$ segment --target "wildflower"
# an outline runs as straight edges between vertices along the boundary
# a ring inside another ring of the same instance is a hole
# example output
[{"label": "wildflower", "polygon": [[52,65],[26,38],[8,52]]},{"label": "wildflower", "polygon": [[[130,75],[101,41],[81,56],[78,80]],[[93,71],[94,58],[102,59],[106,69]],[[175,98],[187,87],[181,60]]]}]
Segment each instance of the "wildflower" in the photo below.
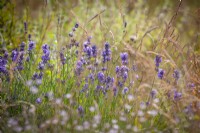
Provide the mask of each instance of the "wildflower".
[{"label": "wildflower", "polygon": [[34,86],[31,86],[30,89],[30,91],[34,94],[38,93],[38,88]]},{"label": "wildflower", "polygon": [[12,51],[11,56],[13,62],[17,60],[18,54],[18,50],[16,49]]},{"label": "wildflower", "polygon": [[17,62],[17,65],[15,69],[19,70],[20,71],[24,69],[23,64],[24,54],[25,53],[21,52],[19,58]]},{"label": "wildflower", "polygon": [[154,117],[155,116],[158,114],[158,111],[154,110],[151,110],[147,111],[148,114]]},{"label": "wildflower", "polygon": [[116,88],[118,87],[115,87],[113,88],[114,96],[117,96],[118,89]]},{"label": "wildflower", "polygon": [[182,93],[175,91],[174,94],[174,100],[178,100],[182,97]]},{"label": "wildflower", "polygon": [[105,48],[102,53],[103,61],[103,63],[105,63],[111,60],[111,55],[110,44],[106,42],[104,46]]},{"label": "wildflower", "polygon": [[8,54],[6,51],[4,54],[4,57],[0,56],[0,73],[2,73],[7,74],[8,72],[6,67],[8,60],[7,62]]},{"label": "wildflower", "polygon": [[117,65],[115,71],[118,76],[120,72],[120,67],[118,66]]},{"label": "wildflower", "polygon": [[122,89],[122,94],[127,94],[127,93],[129,89],[126,87],[124,87],[123,91]]},{"label": "wildflower", "polygon": [[85,84],[82,89],[81,92],[85,92],[88,88],[89,87],[88,83],[85,83]]},{"label": "wildflower", "polygon": [[80,75],[83,70],[83,65],[82,61],[77,61],[76,67],[75,71],[76,75]]},{"label": "wildflower", "polygon": [[178,70],[174,70],[173,76],[177,81],[180,77],[180,72]]},{"label": "wildflower", "polygon": [[93,57],[97,57],[97,49],[96,45],[93,45],[92,48],[92,55]]},{"label": "wildflower", "polygon": [[124,52],[126,53],[121,53],[120,55],[122,62],[123,65],[127,65],[128,63],[128,53]]},{"label": "wildflower", "polygon": [[79,24],[77,22],[75,25],[75,28],[78,28],[79,26]]},{"label": "wildflower", "polygon": [[164,73],[165,73],[163,69],[159,69],[158,72],[158,78],[162,79],[164,75]]},{"label": "wildflower", "polygon": [[123,77],[124,83],[128,77],[128,72],[125,71],[123,75]]},{"label": "wildflower", "polygon": [[86,57],[87,55],[88,59],[90,59],[92,55],[92,48],[89,46],[87,46],[85,51],[86,53]]},{"label": "wildflower", "polygon": [[40,70],[43,70],[45,65],[44,64],[43,62],[40,62],[38,66],[39,71]]},{"label": "wildflower", "polygon": [[35,42],[33,41],[29,41],[28,51],[32,51],[35,47]]},{"label": "wildflower", "polygon": [[43,53],[42,60],[45,65],[50,59],[50,55],[49,46],[46,44],[45,43],[42,47]]},{"label": "wildflower", "polygon": [[103,83],[104,81],[104,77],[105,79],[104,74],[103,72],[98,72],[97,77],[99,81],[99,82]]},{"label": "wildflower", "polygon": [[27,22],[24,22],[24,29],[26,35],[27,33]]},{"label": "wildflower", "polygon": [[25,48],[25,43],[23,41],[20,45],[20,52],[23,52]]},{"label": "wildflower", "polygon": [[60,54],[60,59],[63,66],[66,62],[66,57],[64,57],[64,55],[61,51]]},{"label": "wildflower", "polygon": [[36,80],[38,77],[38,73],[34,73],[32,77],[32,80]]},{"label": "wildflower", "polygon": [[150,93],[151,97],[154,98],[157,92],[154,88]]},{"label": "wildflower", "polygon": [[78,108],[78,112],[81,117],[83,117],[84,113],[84,110],[82,106],[79,106]]},{"label": "wildflower", "polygon": [[156,57],[154,61],[157,68],[158,66],[159,68],[159,66],[162,61],[162,57],[158,55],[156,55]]},{"label": "wildflower", "polygon": [[43,101],[42,100],[41,98],[37,98],[36,101],[37,104],[39,104]]},{"label": "wildflower", "polygon": [[70,32],[69,35],[69,37],[73,37],[73,32]]}]

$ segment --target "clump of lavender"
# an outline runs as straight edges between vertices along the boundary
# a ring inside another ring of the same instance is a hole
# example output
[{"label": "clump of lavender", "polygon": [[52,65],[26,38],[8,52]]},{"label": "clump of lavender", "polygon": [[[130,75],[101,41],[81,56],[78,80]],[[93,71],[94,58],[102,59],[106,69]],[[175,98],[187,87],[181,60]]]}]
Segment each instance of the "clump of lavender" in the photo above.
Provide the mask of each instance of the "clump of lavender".
[{"label": "clump of lavender", "polygon": [[122,62],[123,65],[127,65],[128,63],[128,53],[124,52],[125,53],[121,53],[120,55]]},{"label": "clump of lavender", "polygon": [[111,60],[111,54],[110,45],[107,41],[104,46],[104,49],[102,53],[103,61],[103,63],[105,63]]},{"label": "clump of lavender", "polygon": [[162,57],[158,55],[157,54],[154,61],[157,68],[158,68],[160,64],[162,61]]},{"label": "clump of lavender", "polygon": [[164,73],[165,73],[163,69],[158,69],[158,75],[157,73],[158,78],[163,79]]}]

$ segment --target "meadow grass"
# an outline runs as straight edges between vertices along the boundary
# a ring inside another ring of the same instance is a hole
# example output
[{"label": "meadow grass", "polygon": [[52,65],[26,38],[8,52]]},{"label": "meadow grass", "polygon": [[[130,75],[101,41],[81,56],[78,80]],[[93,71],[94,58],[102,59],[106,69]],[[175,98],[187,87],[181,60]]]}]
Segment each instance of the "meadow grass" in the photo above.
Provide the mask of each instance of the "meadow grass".
[{"label": "meadow grass", "polygon": [[2,43],[1,41],[0,74],[0,132],[106,132],[110,133],[137,132],[198,132],[200,125],[199,121],[200,117],[199,84],[200,84],[199,35],[198,26],[193,19],[188,19],[190,8],[183,5],[182,1],[177,1],[174,7],[171,2],[165,2],[152,13],[148,13],[150,10],[143,0],[138,0],[131,8],[130,3],[121,1],[113,2],[97,1],[99,2],[90,2],[78,1],[74,2],[44,1],[38,9],[37,16],[31,17],[31,8],[25,1],[25,7],[22,6],[22,15],[17,16],[16,8],[17,2],[8,2],[2,9],[1,13],[5,13],[2,17],[7,24],[1,30]]}]

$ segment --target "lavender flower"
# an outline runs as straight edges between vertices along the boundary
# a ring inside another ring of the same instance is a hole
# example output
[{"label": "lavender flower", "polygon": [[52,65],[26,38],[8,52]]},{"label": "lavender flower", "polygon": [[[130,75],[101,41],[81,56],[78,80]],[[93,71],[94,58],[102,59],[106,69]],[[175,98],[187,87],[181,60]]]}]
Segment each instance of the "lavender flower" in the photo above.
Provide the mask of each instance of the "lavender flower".
[{"label": "lavender flower", "polygon": [[124,87],[123,91],[122,89],[122,94],[127,94],[128,90],[129,90],[128,87]]},{"label": "lavender flower", "polygon": [[174,100],[178,100],[182,97],[182,93],[175,91],[174,94]]},{"label": "lavender flower", "polygon": [[78,28],[79,26],[79,24],[77,22],[75,25],[75,28]]},{"label": "lavender flower", "polygon": [[75,72],[77,76],[80,75],[83,70],[83,65],[82,61],[77,61]]},{"label": "lavender flower", "polygon": [[19,60],[18,59],[16,69],[20,71],[24,69],[23,64],[24,57],[24,53],[20,53]]},{"label": "lavender flower", "polygon": [[27,22],[24,22],[24,29],[26,35],[27,33]]},{"label": "lavender flower", "polygon": [[69,35],[69,37],[73,37],[73,32],[70,32]]},{"label": "lavender flower", "polygon": [[88,75],[88,77],[93,83],[95,79],[94,74],[93,75],[92,73]]},{"label": "lavender flower", "polygon": [[128,53],[124,52],[126,53],[121,53],[120,55],[122,62],[123,65],[127,65],[128,63]]},{"label": "lavender flower", "polygon": [[64,65],[66,62],[66,57],[64,57],[64,55],[61,51],[60,54],[60,59],[62,64]]},{"label": "lavender flower", "polygon": [[105,48],[102,53],[103,61],[103,63],[105,63],[111,60],[111,55],[110,44],[106,42],[105,44]]},{"label": "lavender flower", "polygon": [[177,81],[180,77],[180,72],[178,70],[174,70],[173,76]]},{"label": "lavender flower", "polygon": [[38,77],[38,73],[34,73],[32,77],[32,80],[36,80]]},{"label": "lavender flower", "polygon": [[25,43],[23,41],[20,45],[20,52],[23,52],[25,48]]},{"label": "lavender flower", "polygon": [[11,57],[13,62],[17,60],[18,54],[18,50],[16,49],[14,49],[11,54]]},{"label": "lavender flower", "polygon": [[42,99],[41,98],[37,98],[36,101],[37,104],[41,104],[42,103]]},{"label": "lavender flower", "polygon": [[78,108],[78,112],[81,117],[85,116],[84,115],[84,110],[82,106],[79,106]]},{"label": "lavender flower", "polygon": [[35,42],[33,41],[29,41],[28,51],[32,51],[35,47]]},{"label": "lavender flower", "polygon": [[50,59],[50,53],[49,46],[46,44],[45,44],[42,46],[43,52],[42,60],[45,65]]},{"label": "lavender flower", "polygon": [[117,65],[115,71],[118,76],[120,74],[121,68],[118,66]]},{"label": "lavender flower", "polygon": [[126,70],[123,75],[123,77],[124,83],[128,77],[128,72]]},{"label": "lavender flower", "polygon": [[162,57],[158,55],[156,55],[156,57],[154,61],[157,68],[158,66],[159,68],[159,66],[162,61]]},{"label": "lavender flower", "polygon": [[89,87],[88,83],[85,83],[81,91],[81,92],[85,92],[88,88]]},{"label": "lavender flower", "polygon": [[4,73],[4,74],[8,73],[6,68],[7,62],[7,58],[5,58],[5,54],[4,53],[4,57],[0,56],[0,73]]},{"label": "lavender flower", "polygon": [[97,56],[97,49],[96,45],[93,45],[92,48],[92,56],[96,58]]},{"label": "lavender flower", "polygon": [[104,81],[104,77],[105,79],[104,74],[103,72],[98,72],[97,77],[99,81],[99,82],[103,83]]},{"label": "lavender flower", "polygon": [[163,69],[159,69],[158,72],[158,78],[162,79],[164,75],[164,73],[165,73]]},{"label": "lavender flower", "polygon": [[118,91],[117,87],[114,87],[113,90],[114,96],[117,96]]},{"label": "lavender flower", "polygon": [[154,98],[157,92],[155,92],[157,91],[153,89],[150,93],[151,97]]},{"label": "lavender flower", "polygon": [[40,62],[38,66],[39,71],[40,70],[44,70],[45,64],[42,62]]}]

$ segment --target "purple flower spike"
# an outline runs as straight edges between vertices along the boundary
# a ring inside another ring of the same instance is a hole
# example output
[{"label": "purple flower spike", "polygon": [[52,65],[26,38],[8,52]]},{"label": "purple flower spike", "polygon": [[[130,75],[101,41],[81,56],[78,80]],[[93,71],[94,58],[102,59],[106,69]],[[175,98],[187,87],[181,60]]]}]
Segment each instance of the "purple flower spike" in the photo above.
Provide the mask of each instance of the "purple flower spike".
[{"label": "purple flower spike", "polygon": [[77,22],[75,25],[75,28],[78,28],[79,26],[79,24]]},{"label": "purple flower spike", "polygon": [[16,61],[18,56],[18,50],[16,49],[12,51],[11,55],[12,61]]},{"label": "purple flower spike", "polygon": [[182,97],[182,93],[175,91],[174,94],[174,100],[178,100]]},{"label": "purple flower spike", "polygon": [[128,53],[124,52],[126,53],[121,53],[120,55],[122,62],[123,65],[127,65],[128,63]]},{"label": "purple flower spike", "polygon": [[155,92],[157,91],[153,89],[150,93],[151,97],[154,98],[155,97],[157,92]]},{"label": "purple flower spike", "polygon": [[98,77],[99,82],[103,83],[104,81],[104,73],[102,72],[98,72],[97,79]]},{"label": "purple flower spike", "polygon": [[20,45],[20,52],[23,52],[25,48],[25,43],[23,41]]},{"label": "purple flower spike", "polygon": [[97,57],[97,49],[96,45],[93,45],[92,48],[92,55],[93,57]]},{"label": "purple flower spike", "polygon": [[84,110],[82,106],[79,106],[78,108],[78,112],[81,117],[85,116],[84,115]]},{"label": "purple flower spike", "polygon": [[41,104],[42,103],[42,99],[41,98],[37,98],[36,101],[37,104]]},{"label": "purple flower spike", "polygon": [[106,42],[105,45],[105,49],[102,51],[103,63],[105,63],[111,60],[111,55],[110,44]]},{"label": "purple flower spike", "polygon": [[158,78],[162,79],[164,75],[164,73],[165,73],[163,69],[159,69],[158,72]]},{"label": "purple flower spike", "polygon": [[77,76],[79,76],[83,70],[83,65],[82,61],[77,61],[75,72]]},{"label": "purple flower spike", "polygon": [[28,51],[32,51],[35,47],[35,42],[33,41],[29,41]]},{"label": "purple flower spike", "polygon": [[157,68],[158,66],[159,68],[159,66],[162,61],[162,57],[158,55],[156,55],[156,57],[154,61]]},{"label": "purple flower spike", "polygon": [[126,93],[130,90],[126,87],[124,87],[123,91],[122,89],[122,94],[128,94]]},{"label": "purple flower spike", "polygon": [[174,70],[173,76],[177,81],[180,77],[180,72],[178,70]]},{"label": "purple flower spike", "polygon": [[66,64],[66,58],[62,52],[60,52],[60,58],[61,62],[63,65]]}]

